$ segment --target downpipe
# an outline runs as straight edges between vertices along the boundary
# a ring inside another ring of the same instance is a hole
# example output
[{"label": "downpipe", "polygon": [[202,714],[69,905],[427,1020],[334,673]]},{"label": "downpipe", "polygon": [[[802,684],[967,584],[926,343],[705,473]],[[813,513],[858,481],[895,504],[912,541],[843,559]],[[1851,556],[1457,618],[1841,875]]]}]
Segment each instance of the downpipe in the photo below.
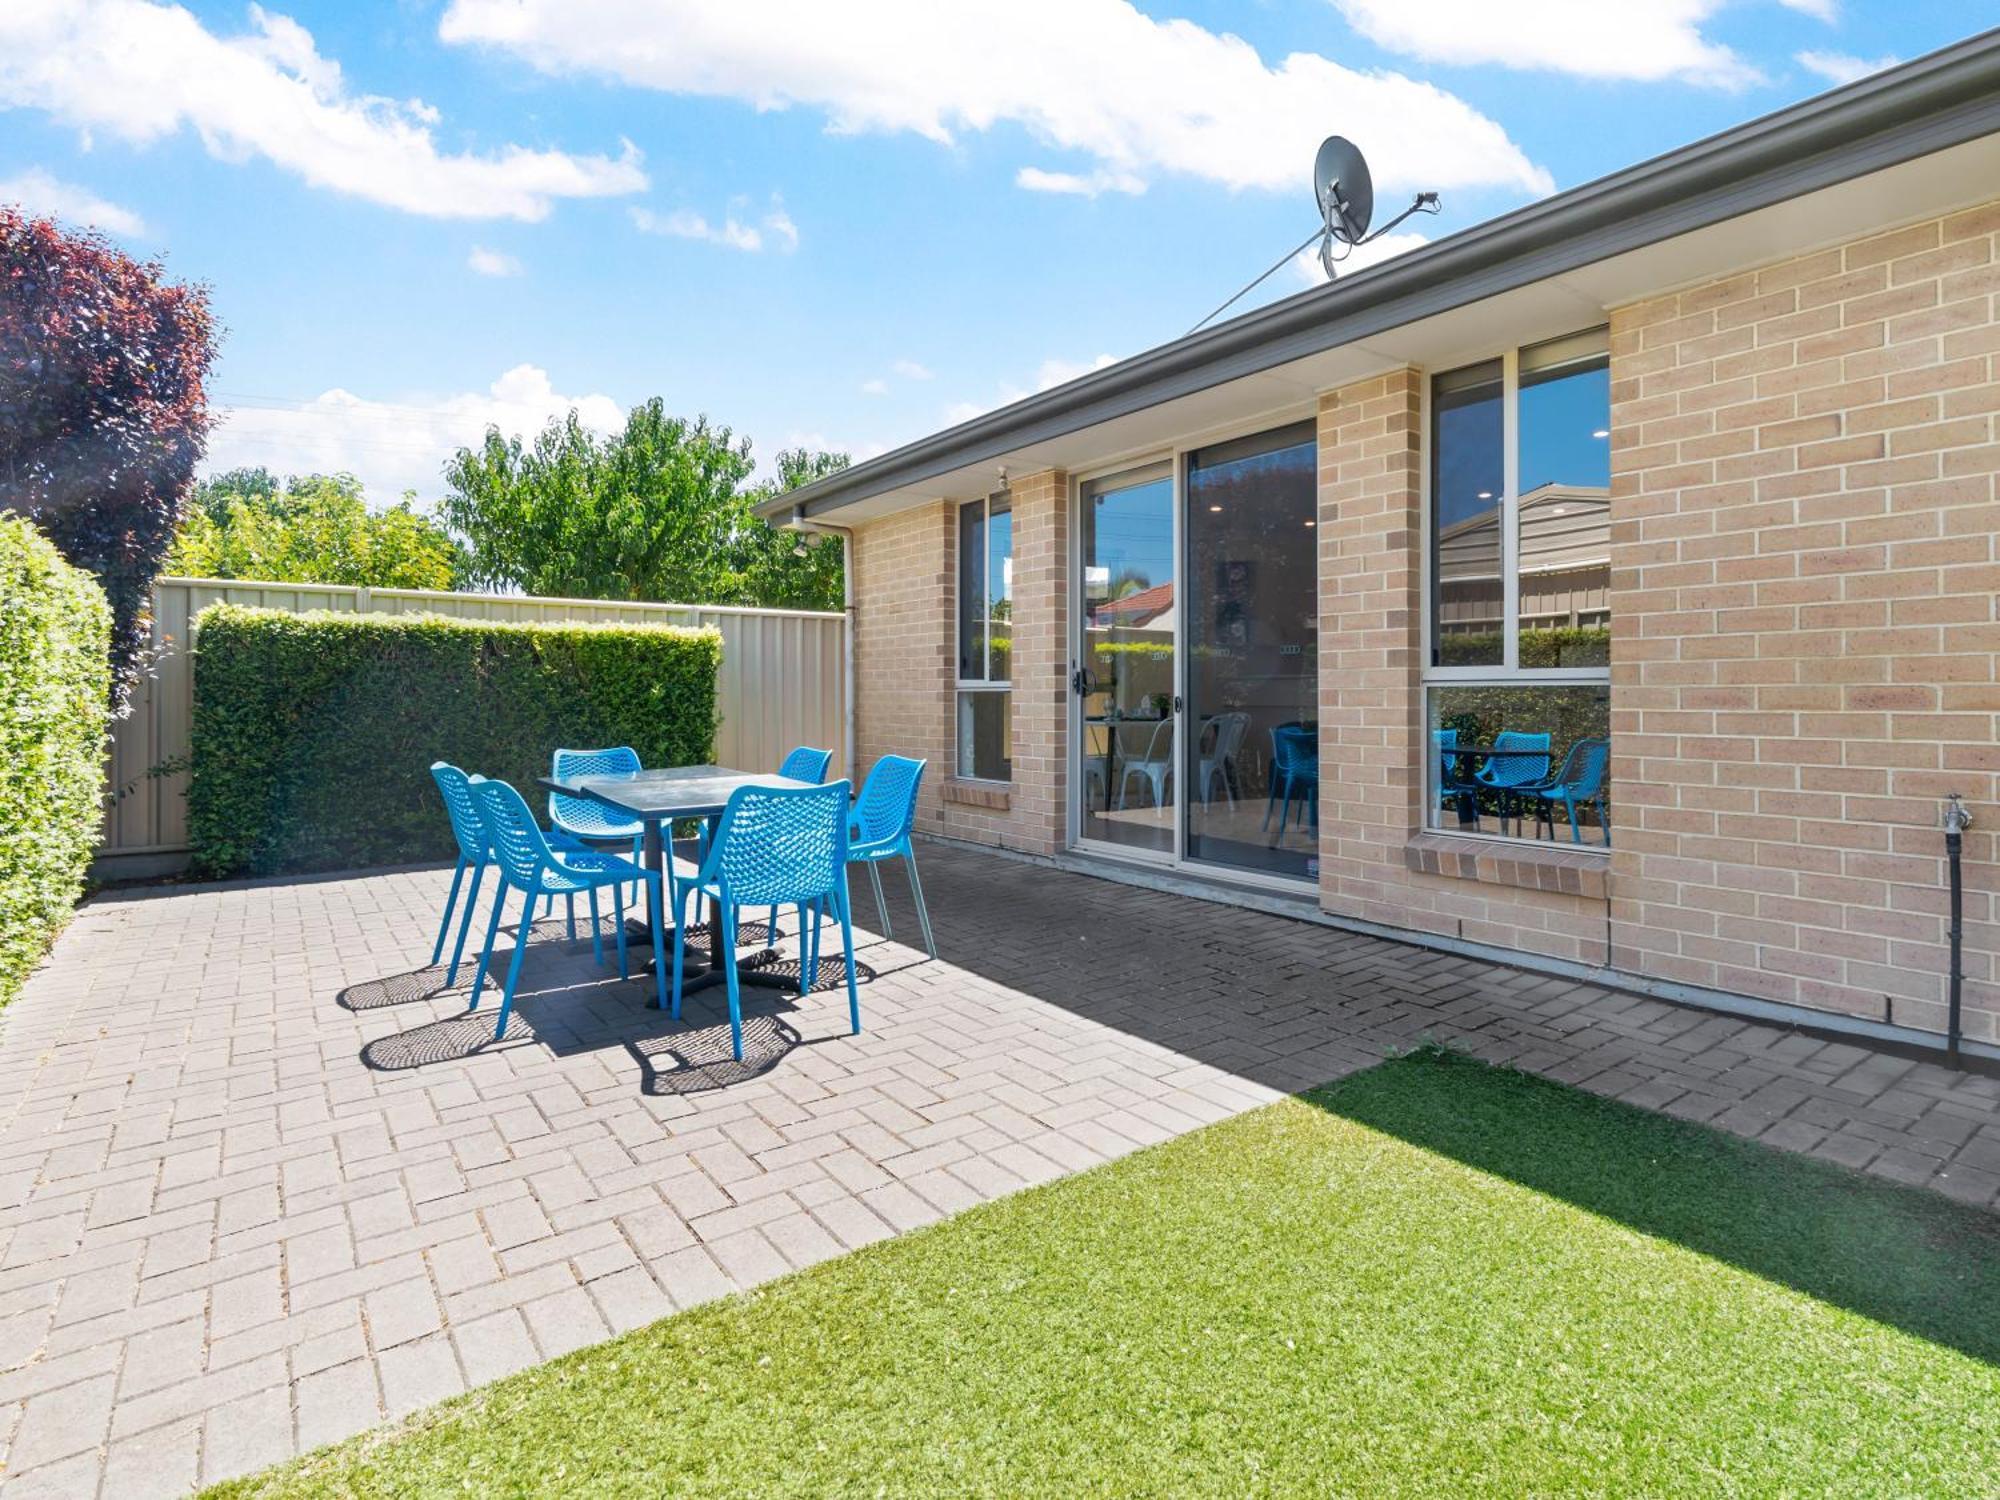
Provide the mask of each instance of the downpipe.
[{"label": "downpipe", "polygon": [[1972,817],[1958,792],[1946,795],[1943,812],[1943,825],[1948,874],[1948,986],[1947,1059],[1952,1066],[1961,1067],[1963,960],[1962,955],[1963,930],[1962,835],[1972,824]]}]

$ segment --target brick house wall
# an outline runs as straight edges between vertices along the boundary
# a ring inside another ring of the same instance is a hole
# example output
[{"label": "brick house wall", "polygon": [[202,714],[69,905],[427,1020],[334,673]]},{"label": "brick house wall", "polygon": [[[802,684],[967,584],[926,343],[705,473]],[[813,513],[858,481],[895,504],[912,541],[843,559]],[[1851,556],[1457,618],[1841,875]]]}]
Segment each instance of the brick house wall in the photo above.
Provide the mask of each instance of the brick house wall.
[{"label": "brick house wall", "polygon": [[[1936,1030],[1944,1028],[1944,872],[1937,800],[1951,790],[1990,810],[2000,787],[2000,559],[1995,555],[2000,273],[2000,204],[1866,238],[1613,312],[1613,778],[1619,801],[1613,859],[1613,963],[1624,970]],[[1966,838],[1966,1033],[1993,1040],[1996,1032],[1995,816]]]}]

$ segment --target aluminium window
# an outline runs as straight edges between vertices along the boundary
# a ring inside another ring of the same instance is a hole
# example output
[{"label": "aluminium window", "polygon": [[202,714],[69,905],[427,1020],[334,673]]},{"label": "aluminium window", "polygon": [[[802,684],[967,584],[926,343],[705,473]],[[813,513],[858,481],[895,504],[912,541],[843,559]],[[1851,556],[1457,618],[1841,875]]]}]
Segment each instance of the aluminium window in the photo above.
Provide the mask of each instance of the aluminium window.
[{"label": "aluminium window", "polygon": [[1429,573],[1427,698],[1430,826],[1507,836],[1608,843],[1610,445],[1608,337],[1602,328],[1554,339],[1432,377],[1430,399]]},{"label": "aluminium window", "polygon": [[956,775],[997,782],[1011,780],[1011,676],[1013,565],[1011,498],[1004,490],[959,507],[957,615]]}]

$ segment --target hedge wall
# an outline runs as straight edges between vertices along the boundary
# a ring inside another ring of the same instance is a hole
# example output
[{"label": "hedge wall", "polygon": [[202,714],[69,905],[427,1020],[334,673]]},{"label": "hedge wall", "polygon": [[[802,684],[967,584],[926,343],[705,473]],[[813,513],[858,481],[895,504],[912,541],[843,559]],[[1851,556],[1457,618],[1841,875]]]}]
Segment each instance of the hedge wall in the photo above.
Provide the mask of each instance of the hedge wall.
[{"label": "hedge wall", "polygon": [[536,805],[535,776],[546,774],[554,748],[630,744],[648,765],[698,764],[713,757],[721,638],[715,631],[658,626],[498,623],[433,617],[263,610],[218,603],[199,614],[195,634],[189,832],[196,872],[212,876],[320,870],[449,857],[454,846],[428,767],[438,758],[512,782]]},{"label": "hedge wall", "polygon": [[0,512],[0,1005],[10,999],[73,909],[99,836],[110,683],[111,610],[92,576],[64,561],[55,547],[24,519]]}]

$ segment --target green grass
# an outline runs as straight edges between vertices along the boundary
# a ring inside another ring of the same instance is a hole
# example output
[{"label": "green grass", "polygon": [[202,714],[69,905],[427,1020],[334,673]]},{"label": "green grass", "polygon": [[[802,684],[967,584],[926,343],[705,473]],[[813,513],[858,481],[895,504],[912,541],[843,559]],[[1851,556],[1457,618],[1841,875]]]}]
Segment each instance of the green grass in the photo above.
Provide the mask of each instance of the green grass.
[{"label": "green grass", "polygon": [[1429,1051],[853,1256],[514,1377],[413,1420],[216,1492],[233,1496],[688,1494],[749,1495],[1975,1495],[2000,1493],[2000,1232],[1984,1214],[1520,1075]]}]

